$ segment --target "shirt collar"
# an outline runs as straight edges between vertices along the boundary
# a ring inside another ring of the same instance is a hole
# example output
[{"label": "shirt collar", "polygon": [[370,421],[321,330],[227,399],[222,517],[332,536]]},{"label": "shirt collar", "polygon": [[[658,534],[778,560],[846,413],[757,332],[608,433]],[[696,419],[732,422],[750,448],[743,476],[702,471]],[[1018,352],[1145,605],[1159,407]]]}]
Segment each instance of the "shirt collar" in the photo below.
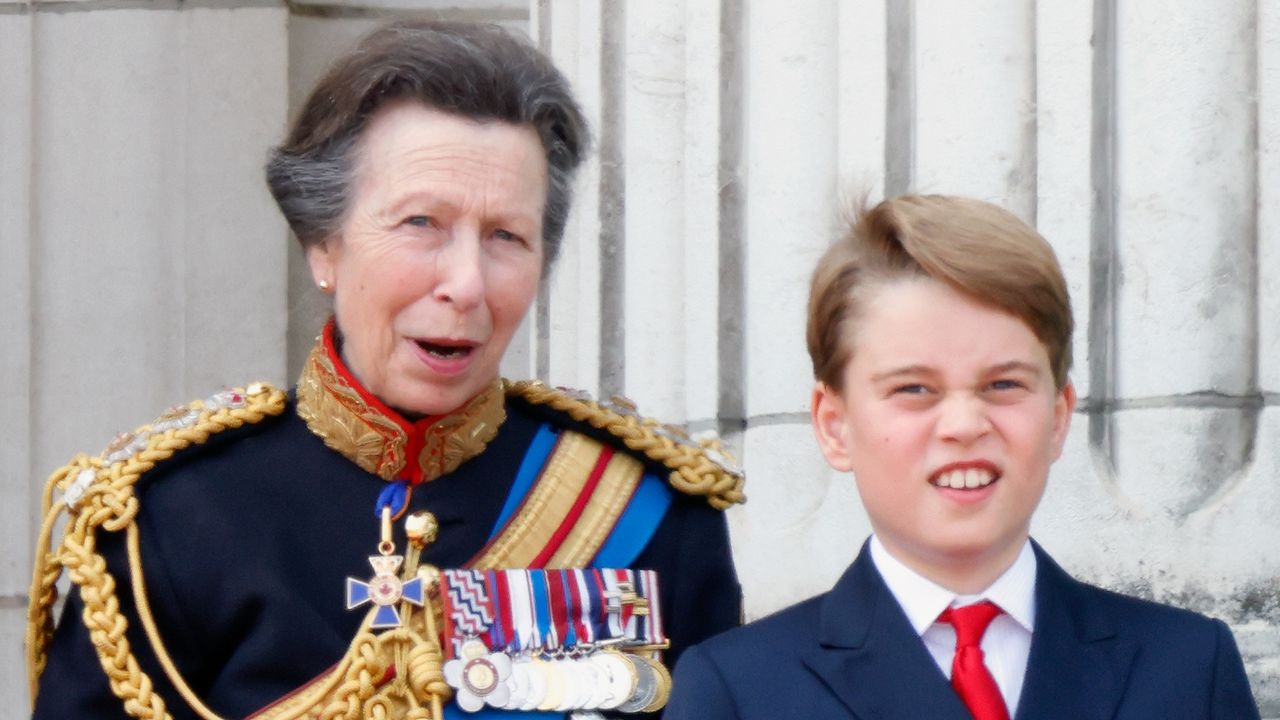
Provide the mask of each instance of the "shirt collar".
[{"label": "shirt collar", "polygon": [[982,600],[989,600],[999,606],[1012,619],[1029,632],[1034,631],[1034,592],[1037,562],[1028,539],[1012,565],[985,590],[975,595],[958,595],[922,576],[891,555],[880,540],[873,534],[870,543],[871,560],[903,610],[916,633],[921,636],[936,622],[939,615],[950,605],[963,606]]}]

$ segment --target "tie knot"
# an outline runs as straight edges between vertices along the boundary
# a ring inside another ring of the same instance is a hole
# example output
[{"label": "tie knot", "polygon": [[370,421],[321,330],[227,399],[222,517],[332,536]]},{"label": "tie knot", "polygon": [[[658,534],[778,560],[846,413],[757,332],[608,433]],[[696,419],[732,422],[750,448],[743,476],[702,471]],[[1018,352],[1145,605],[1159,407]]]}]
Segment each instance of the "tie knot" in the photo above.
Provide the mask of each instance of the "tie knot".
[{"label": "tie knot", "polygon": [[972,646],[978,646],[985,631],[992,621],[1003,612],[997,605],[988,601],[981,602],[958,608],[948,608],[939,616],[939,622],[951,624],[955,629],[957,637],[957,647]]}]

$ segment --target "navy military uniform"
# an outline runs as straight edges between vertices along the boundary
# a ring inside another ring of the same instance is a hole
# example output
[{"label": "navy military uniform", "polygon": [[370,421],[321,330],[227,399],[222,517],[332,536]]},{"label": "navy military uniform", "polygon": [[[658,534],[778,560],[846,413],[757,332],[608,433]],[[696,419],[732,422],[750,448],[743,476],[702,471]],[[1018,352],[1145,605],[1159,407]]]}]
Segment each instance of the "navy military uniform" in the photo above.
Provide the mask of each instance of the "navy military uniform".
[{"label": "navy military uniform", "polygon": [[[147,599],[159,636],[183,679],[211,710],[225,717],[247,717],[317,678],[344,656],[366,613],[348,610],[341,599],[345,576],[368,574],[368,560],[379,538],[375,505],[388,482],[329,446],[300,414],[298,396],[289,394],[276,414],[210,435],[202,445],[181,450],[140,476],[133,491],[141,506],[135,520]],[[510,391],[499,402],[505,415],[490,429],[497,434],[454,469],[412,487],[407,510],[429,510],[439,522],[438,539],[423,550],[421,561],[442,568],[465,567],[494,542],[495,527],[512,507],[511,490],[539,437],[573,432],[617,449],[622,445],[616,433]],[[646,477],[661,474],[666,510],[641,535],[630,567],[655,569],[661,578],[661,604],[671,645],[668,664],[690,645],[740,622],[740,597],[723,514],[698,495],[670,491],[666,481],[671,467],[640,455]],[[124,717],[120,686],[112,689],[82,617],[85,601],[73,585],[63,617],[50,642],[35,704],[35,718]],[[112,576],[130,647],[174,717],[194,717],[166,678],[139,623],[123,533],[98,531],[97,542]],[[740,495],[740,480],[718,496],[721,505]],[[133,701],[155,708],[149,692],[142,692]],[[404,527],[395,526],[395,544],[404,546]],[[560,396],[562,406],[577,400]]]}]

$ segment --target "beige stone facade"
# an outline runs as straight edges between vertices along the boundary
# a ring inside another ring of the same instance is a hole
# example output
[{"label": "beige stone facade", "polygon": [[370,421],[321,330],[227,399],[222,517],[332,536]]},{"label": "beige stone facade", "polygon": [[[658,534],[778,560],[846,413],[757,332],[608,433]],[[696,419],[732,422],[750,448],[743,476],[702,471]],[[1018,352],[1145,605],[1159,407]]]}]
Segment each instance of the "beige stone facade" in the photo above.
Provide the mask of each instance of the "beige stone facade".
[{"label": "beige stone facade", "polygon": [[1033,532],[1071,571],[1097,582],[1221,616],[1234,626],[1266,717],[1280,715],[1280,276],[1280,11],[1262,0],[977,0],[645,0],[331,0],[0,0],[0,370],[0,464],[10,478],[0,493],[0,704],[26,707],[20,642],[40,486],[49,470],[173,404],[256,379],[288,384],[326,313],[261,179],[266,152],[330,57],[385,17],[425,14],[499,22],[530,33],[573,80],[596,130],[596,151],[583,174],[563,256],[507,361],[505,372],[635,399],[647,414],[724,433],[747,466],[749,503],[730,516],[749,615],[756,616],[826,588],[852,557],[868,529],[850,479],[827,471],[807,428],[809,373],[802,332],[807,275],[833,229],[841,198],[916,190],[968,194],[999,202],[1034,223],[1056,248],[1067,271],[1079,323],[1073,377],[1082,399],[1067,451],[1055,470]]}]

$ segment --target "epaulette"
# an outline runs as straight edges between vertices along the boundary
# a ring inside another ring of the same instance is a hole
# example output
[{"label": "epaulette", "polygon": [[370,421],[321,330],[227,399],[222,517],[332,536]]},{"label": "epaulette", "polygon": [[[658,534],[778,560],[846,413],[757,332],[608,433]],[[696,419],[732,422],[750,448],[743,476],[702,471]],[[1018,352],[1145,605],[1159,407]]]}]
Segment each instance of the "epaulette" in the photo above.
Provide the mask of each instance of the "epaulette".
[{"label": "epaulette", "polygon": [[665,424],[641,415],[632,401],[621,397],[599,402],[586,392],[550,386],[538,380],[505,381],[507,394],[535,405],[547,406],[615,437],[627,447],[668,469],[670,486],[689,495],[704,496],[713,507],[722,510],[746,500],[743,491],[745,473],[721,447],[715,436],[696,439],[679,427]]},{"label": "epaulette", "polygon": [[[142,475],[186,448],[207,442],[211,436],[282,414],[286,406],[286,393],[265,383],[254,383],[246,388],[222,391],[205,399],[171,407],[155,420],[116,437],[98,456],[78,455],[49,477],[42,496],[43,521],[36,548],[26,630],[27,670],[31,700],[34,704],[53,629],[52,608],[57,596],[56,584],[65,569],[79,589],[86,608],[82,616],[114,693],[123,700],[127,711],[138,717],[168,717],[163,700],[153,690],[151,681],[141,670],[125,636],[127,621],[120,612],[115,592],[116,583],[97,548],[96,530],[127,533],[132,581],[136,592],[142,586],[135,519],[140,505],[134,487]],[[138,605],[143,625],[159,650],[144,598],[139,597]],[[61,542],[55,549],[52,545],[53,530],[65,513],[66,521]]]}]

